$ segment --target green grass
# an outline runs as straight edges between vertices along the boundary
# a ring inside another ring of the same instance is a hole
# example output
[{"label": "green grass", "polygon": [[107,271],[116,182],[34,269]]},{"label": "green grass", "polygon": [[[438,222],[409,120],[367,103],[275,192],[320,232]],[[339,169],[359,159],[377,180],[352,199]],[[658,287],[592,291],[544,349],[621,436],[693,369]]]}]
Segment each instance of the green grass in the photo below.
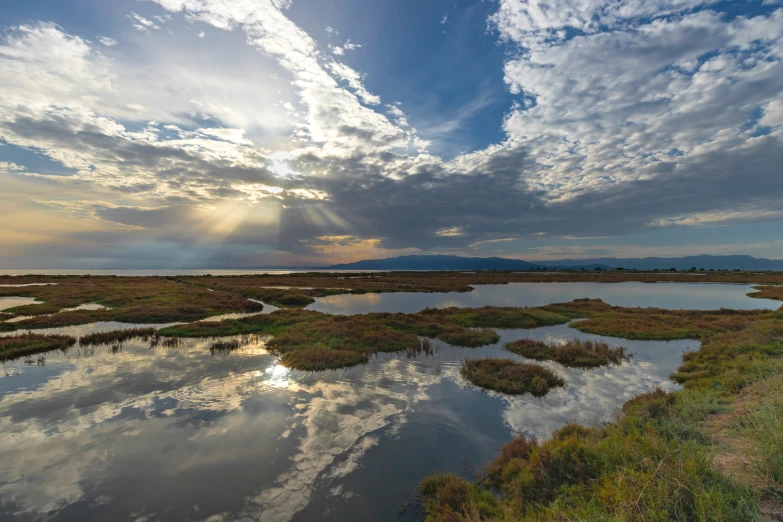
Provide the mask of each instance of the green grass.
[{"label": "green grass", "polygon": [[520,395],[529,393],[537,397],[545,396],[553,387],[561,387],[565,385],[565,381],[549,369],[536,365],[520,363],[506,359],[488,359],[468,360],[464,361],[461,370],[462,376],[471,383],[482,388],[512,395]]},{"label": "green grass", "polygon": [[72,337],[63,335],[44,335],[29,333],[20,335],[5,337],[0,337],[0,361],[4,362],[35,354],[56,350],[61,350],[65,351],[76,343],[76,339]]},{"label": "green grass", "polygon": [[256,315],[250,317],[213,322],[199,322],[176,325],[158,330],[160,334],[166,336],[189,337],[195,338],[229,336],[245,334],[253,334],[260,333],[272,335],[279,335],[293,326],[321,320],[330,316],[318,312],[293,309],[278,310],[270,314]]},{"label": "green grass", "polygon": [[369,360],[369,352],[360,352],[352,350],[336,349],[329,349],[317,346],[315,347],[307,347],[302,349],[286,352],[282,356],[280,360],[281,364],[287,367],[309,371],[319,371],[349,367],[364,363]]},{"label": "green grass", "polygon": [[607,343],[590,341],[572,340],[562,345],[554,345],[529,339],[522,339],[505,344],[505,348],[514,353],[530,359],[539,360],[551,360],[568,367],[579,368],[594,368],[614,364],[619,364],[629,359],[625,352],[625,347],[611,348]]},{"label": "green grass", "polygon": [[[160,330],[160,335],[183,337],[213,337],[257,333],[274,335],[267,345],[269,350],[281,356],[281,364],[298,369],[317,369],[338,368],[366,362],[372,353],[405,351],[411,353],[421,349],[419,337],[436,338],[455,346],[466,347],[477,347],[498,343],[500,338],[496,331],[488,327],[494,325],[508,327],[527,328],[568,322],[569,317],[538,309],[485,307],[477,309],[428,309],[415,314],[382,313],[346,316],[336,316],[300,309],[281,309],[269,314],[216,322],[198,322],[171,326]],[[305,352],[294,357],[293,351]],[[329,351],[335,352],[330,363]],[[349,357],[346,352],[357,354]]]},{"label": "green grass", "polygon": [[[626,402],[620,419],[593,428],[571,425],[561,429],[545,442],[518,437],[501,450],[500,455],[484,469],[475,483],[450,475],[437,475],[422,482],[420,491],[428,522],[491,521],[508,522],[586,520],[593,521],[760,521],[762,505],[780,510],[783,495],[783,321],[780,312],[676,312],[612,308],[593,301],[545,307],[566,315],[590,317],[594,326],[630,337],[678,338],[684,330],[702,342],[700,350],[688,354],[673,378],[685,388],[672,394],[657,390]],[[633,327],[641,327],[641,333],[634,334]],[[637,321],[630,325],[622,323],[627,320]],[[551,355],[544,349],[541,358]]]}]

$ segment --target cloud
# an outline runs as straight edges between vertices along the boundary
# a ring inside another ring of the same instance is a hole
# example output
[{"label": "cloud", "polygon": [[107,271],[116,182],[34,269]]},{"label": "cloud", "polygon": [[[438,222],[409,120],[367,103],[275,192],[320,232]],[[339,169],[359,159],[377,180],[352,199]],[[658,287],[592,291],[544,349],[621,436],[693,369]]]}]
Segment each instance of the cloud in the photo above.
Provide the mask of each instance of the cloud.
[{"label": "cloud", "polygon": [[[509,49],[502,74],[516,100],[500,122],[505,138],[487,148],[447,160],[429,152],[430,141],[448,140],[496,100],[483,95],[455,110],[447,124],[412,126],[406,111],[366,88],[366,74],[337,60],[334,48],[323,47],[287,17],[285,1],[155,0],[162,14],[143,18],[158,28],[172,20],[215,27],[205,47],[188,31],[178,34],[153,29],[109,50],[101,38],[95,44],[47,22],[10,29],[0,41],[0,74],[4,79],[0,101],[0,143],[20,153],[40,155],[62,168],[52,171],[3,166],[1,175],[20,191],[0,198],[40,213],[89,220],[93,228],[62,231],[63,241],[80,241],[85,258],[123,254],[122,260],[164,259],[173,252],[186,263],[208,254],[211,263],[258,264],[265,258],[341,260],[400,252],[443,251],[464,252],[486,243],[559,237],[619,236],[663,228],[783,220],[779,166],[783,160],[783,11],[770,8],[755,17],[731,17],[709,1],[677,0],[566,3],[502,0],[490,21]],[[6,230],[24,244],[6,264],[58,250],[33,238],[31,229]],[[348,243],[317,238],[352,237]],[[128,53],[141,48],[145,61]]]},{"label": "cloud", "polygon": [[98,39],[101,44],[107,47],[113,47],[117,45],[118,45],[118,41],[108,37],[102,36],[98,38]]},{"label": "cloud", "polygon": [[[160,30],[161,28],[155,21],[145,18],[134,12],[130,13],[127,17],[132,20],[134,28],[139,31],[143,32],[148,33],[154,30]],[[167,20],[164,18],[156,17],[156,21],[162,23]]]},{"label": "cloud", "polygon": [[329,47],[332,53],[336,55],[341,56],[345,54],[345,52],[355,50],[362,47],[362,45],[353,43],[349,40],[337,46],[331,45]]}]

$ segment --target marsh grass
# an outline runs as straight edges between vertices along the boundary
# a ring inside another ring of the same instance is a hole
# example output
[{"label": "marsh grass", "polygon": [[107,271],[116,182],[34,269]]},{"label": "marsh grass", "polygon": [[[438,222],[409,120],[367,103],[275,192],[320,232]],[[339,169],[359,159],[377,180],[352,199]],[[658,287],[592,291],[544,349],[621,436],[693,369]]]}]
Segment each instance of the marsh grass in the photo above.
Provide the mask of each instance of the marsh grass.
[{"label": "marsh grass", "polygon": [[422,338],[418,347],[411,347],[406,350],[407,358],[415,358],[422,355],[429,356],[433,355],[434,349],[432,342],[429,338]]},{"label": "marsh grass", "polygon": [[0,361],[4,362],[35,354],[56,350],[66,351],[76,343],[76,339],[72,337],[63,335],[46,335],[30,333],[20,335],[5,337],[0,337]]},{"label": "marsh grass", "polygon": [[575,329],[587,333],[637,340],[661,340],[700,339],[722,333],[742,330],[748,322],[769,316],[774,312],[764,311],[741,311],[724,309],[711,311],[685,310],[669,310],[650,308],[629,308],[613,307],[598,300],[579,300],[569,303],[550,305],[543,308],[576,318],[587,318],[572,324]]},{"label": "marsh grass", "polygon": [[604,342],[573,340],[561,345],[548,344],[543,342],[530,339],[523,339],[506,343],[505,348],[514,353],[530,359],[539,360],[551,360],[568,367],[577,368],[594,368],[614,364],[620,364],[630,358],[625,352],[625,348],[621,347],[613,348]]},{"label": "marsh grass", "polygon": [[134,339],[139,339],[145,342],[149,341],[158,335],[156,329],[151,328],[143,328],[123,329],[101,332],[97,332],[80,337],[79,344],[81,347],[97,345],[112,344],[116,344],[120,345]]},{"label": "marsh grass", "polygon": [[368,362],[370,356],[370,352],[360,352],[353,350],[337,349],[330,349],[320,346],[306,347],[298,350],[283,352],[280,358],[280,363],[284,366],[296,369],[310,371],[322,371],[332,369],[336,369],[349,367]]},{"label": "marsh grass", "polygon": [[223,340],[214,342],[210,344],[209,350],[212,355],[219,354],[227,354],[232,352],[240,348],[240,343],[238,339],[233,339],[229,340]]},{"label": "marsh grass", "polygon": [[520,395],[529,393],[537,397],[545,396],[553,387],[561,387],[565,385],[565,381],[550,370],[538,365],[520,363],[506,359],[486,358],[488,359],[468,360],[464,361],[461,368],[461,375],[471,383],[482,388],[512,395]]},{"label": "marsh grass", "polygon": [[[48,328],[90,323],[98,321],[114,321],[134,323],[160,323],[180,321],[193,321],[216,315],[228,313],[260,311],[264,305],[250,301],[241,294],[222,291],[210,291],[202,286],[183,283],[175,278],[155,277],[100,277],[78,276],[28,277],[0,277],[3,283],[18,284],[33,282],[58,283],[53,285],[4,288],[0,287],[0,296],[13,295],[38,298],[42,303],[17,307],[6,311],[18,315],[38,316],[12,324],[18,329]],[[64,309],[76,307],[86,303],[95,303],[106,306],[106,310],[80,310],[60,312]],[[8,323],[2,326],[8,330]]]},{"label": "marsh grass", "polygon": [[[770,506],[779,511],[783,494],[783,318],[779,312],[704,312],[616,309],[591,300],[546,307],[568,316],[589,317],[594,327],[635,338],[677,338],[685,334],[701,340],[700,350],[687,354],[673,378],[685,387],[678,392],[652,391],[625,402],[622,416],[609,423],[591,428],[572,425],[555,432],[550,440],[541,442],[519,437],[503,448],[496,460],[486,467],[476,483],[450,475],[437,475],[422,482],[420,491],[428,521],[516,521],[617,520],[639,522],[654,520],[711,521],[761,521],[762,505],[771,521]],[[525,346],[525,350],[542,350],[540,357],[549,357],[549,351],[540,346]]]},{"label": "marsh grass", "polygon": [[[429,521],[531,521],[610,520],[637,522],[654,520],[711,521],[758,521],[758,495],[721,475],[712,468],[709,446],[690,421],[684,421],[678,414],[678,402],[652,395],[638,401],[623,418],[604,427],[588,428],[576,425],[568,425],[554,433],[550,441],[540,442],[520,436],[503,447],[498,457],[484,469],[476,484],[454,476],[434,476],[422,482],[420,491]],[[657,402],[656,406],[642,405],[645,401]]]},{"label": "marsh grass", "polygon": [[229,339],[218,340],[210,344],[209,350],[212,355],[221,354],[229,354],[243,347],[253,344],[258,344],[266,340],[265,336],[254,334],[242,335]]},{"label": "marsh grass", "polygon": [[[269,314],[209,323],[199,322],[172,326],[158,331],[162,336],[213,337],[255,333],[262,333],[275,336],[267,345],[270,352],[280,355],[282,364],[296,369],[311,369],[342,368],[350,363],[359,364],[368,361],[371,354],[382,352],[416,352],[421,349],[421,337],[441,340],[455,346],[466,347],[477,347],[498,343],[500,338],[496,331],[486,326],[496,322],[502,326],[531,327],[566,323],[569,317],[538,309],[485,307],[478,309],[428,309],[416,314],[379,313],[362,315],[336,316],[301,309],[281,309]],[[329,350],[336,352],[330,367]],[[288,354],[300,350],[309,350],[297,356]],[[346,351],[356,352],[357,356],[347,357]]]}]

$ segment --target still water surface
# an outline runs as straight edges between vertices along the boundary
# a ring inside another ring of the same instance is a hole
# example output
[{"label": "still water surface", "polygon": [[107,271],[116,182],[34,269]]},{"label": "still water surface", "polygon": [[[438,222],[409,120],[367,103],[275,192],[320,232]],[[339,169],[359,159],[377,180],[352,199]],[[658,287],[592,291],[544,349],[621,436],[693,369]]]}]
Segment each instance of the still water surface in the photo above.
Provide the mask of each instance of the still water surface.
[{"label": "still water surface", "polygon": [[[264,339],[229,355],[210,355],[207,341],[189,340],[182,348],[150,348],[143,343],[129,343],[118,354],[105,347],[48,353],[44,366],[7,362],[0,373],[0,521],[12,520],[267,521],[423,520],[413,509],[398,518],[398,502],[410,499],[420,479],[433,471],[452,472],[467,476],[462,459],[476,468],[489,462],[503,444],[518,432],[542,438],[571,420],[589,425],[609,418],[626,399],[659,386],[674,389],[667,376],[680,364],[683,352],[699,348],[696,341],[658,342],[629,341],[584,334],[565,325],[530,330],[499,330],[502,340],[497,345],[476,349],[457,348],[436,341],[434,355],[408,359],[404,355],[382,354],[360,367],[314,374],[284,369],[265,350]],[[587,371],[567,369],[553,363],[543,363],[567,380],[568,388],[554,390],[544,398],[500,396],[465,385],[458,372],[462,359],[498,356],[522,359],[501,349],[504,342],[525,337],[556,342],[574,338],[607,340],[610,344],[626,346],[634,358],[624,365]],[[127,326],[114,322],[59,329],[74,335]],[[638,302],[655,301],[655,285],[640,286]],[[744,287],[730,287],[742,296]]]},{"label": "still water surface", "polygon": [[477,285],[472,292],[456,293],[401,293],[338,295],[321,298],[307,309],[333,314],[352,314],[376,312],[391,312],[414,313],[426,308],[498,306],[539,306],[570,301],[581,298],[598,298],[614,306],[635,307],[653,307],[669,309],[697,309],[705,310],[725,308],[746,310],[753,309],[778,309],[782,303],[773,300],[752,298],[745,295],[754,291],[754,285],[701,283],[655,283],[625,282],[621,283],[512,283],[504,285]]}]

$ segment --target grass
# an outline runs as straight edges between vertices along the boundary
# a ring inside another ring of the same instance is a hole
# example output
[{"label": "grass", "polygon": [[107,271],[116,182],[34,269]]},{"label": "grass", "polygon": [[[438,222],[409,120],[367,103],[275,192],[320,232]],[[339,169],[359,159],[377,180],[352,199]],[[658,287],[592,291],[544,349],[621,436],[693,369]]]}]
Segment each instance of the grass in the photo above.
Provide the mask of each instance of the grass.
[{"label": "grass", "polygon": [[[226,313],[260,311],[263,305],[250,301],[240,294],[217,290],[211,292],[203,286],[183,283],[175,278],[150,277],[28,276],[24,277],[0,277],[1,282],[7,284],[23,284],[31,282],[57,283],[49,286],[15,287],[0,287],[0,296],[16,296],[35,297],[44,303],[16,307],[5,311],[15,315],[36,316],[16,323],[7,323],[2,326],[7,330],[12,327],[21,330],[57,327],[103,321],[115,321],[133,323],[161,323],[181,321],[192,321]],[[106,306],[107,310],[59,312],[64,309],[75,307],[85,303],[96,303]]]},{"label": "grass", "polygon": [[[528,308],[485,307],[477,309],[427,309],[415,314],[401,314],[383,313],[347,316],[336,316],[300,309],[284,309],[268,314],[217,322],[199,322],[171,326],[160,330],[160,335],[184,337],[211,337],[258,333],[274,335],[266,346],[271,352],[280,355],[282,364],[297,369],[323,370],[329,368],[339,368],[367,362],[371,354],[382,352],[415,352],[421,348],[420,337],[435,339],[460,347],[479,347],[499,342],[500,336],[490,326],[525,328],[566,323],[570,317],[543,310]],[[294,350],[304,352],[293,356]],[[346,352],[354,352],[350,358]]]},{"label": "grass", "polygon": [[72,337],[63,335],[46,335],[27,333],[21,335],[4,337],[0,337],[0,361],[4,362],[35,354],[56,350],[60,350],[64,351],[71,347],[76,343],[76,339]]},{"label": "grass", "polygon": [[623,347],[611,348],[607,343],[590,341],[572,340],[562,345],[554,345],[529,339],[522,339],[505,344],[505,348],[514,353],[530,359],[539,360],[551,360],[568,367],[579,368],[594,368],[614,364],[619,364],[629,359]]},{"label": "grass", "polygon": [[[732,313],[727,311],[703,312],[617,309],[591,300],[544,308],[590,320],[575,324],[636,338],[681,338],[683,330],[702,342],[700,350],[688,354],[673,378],[684,386],[674,394],[656,390],[628,401],[615,421],[592,427],[569,425],[554,433],[548,441],[535,441],[520,436],[501,449],[497,458],[482,470],[475,482],[452,475],[435,475],[424,480],[419,487],[428,522],[491,521],[508,522],[586,520],[637,521],[743,521],[774,520],[772,513],[783,511],[783,350],[783,315],[781,311]],[[524,348],[540,351],[541,345]],[[627,320],[637,321],[631,325],[622,324]],[[549,357],[547,349],[540,357]]]},{"label": "grass", "polygon": [[241,348],[250,344],[257,344],[265,340],[265,338],[256,334],[249,335],[241,335],[231,339],[225,339],[216,341],[210,344],[209,350],[212,355],[221,354],[229,354]]},{"label": "grass", "polygon": [[771,312],[763,310],[741,311],[723,309],[711,311],[687,310],[673,310],[650,308],[630,308],[614,307],[595,299],[583,299],[568,303],[549,305],[541,308],[575,318],[587,318],[586,320],[575,322],[572,326],[578,330],[587,333],[637,340],[661,340],[698,339],[720,333],[742,330],[749,321],[770,316]]},{"label": "grass", "polygon": [[329,349],[322,347],[307,347],[299,350],[284,352],[280,360],[281,365],[291,368],[310,371],[319,371],[349,367],[368,362],[370,356],[369,352],[360,352],[352,350],[336,349]]},{"label": "grass", "polygon": [[482,388],[512,395],[520,395],[529,393],[537,397],[545,396],[552,388],[565,386],[565,381],[553,372],[543,367],[536,365],[519,363],[511,360],[487,358],[488,359],[468,360],[464,361],[461,370],[462,376],[471,383]]},{"label": "grass", "polygon": [[124,329],[93,333],[80,337],[79,341],[79,345],[83,347],[88,346],[108,344],[122,344],[133,339],[138,338],[146,342],[158,335],[156,329],[151,328],[142,328]]}]

